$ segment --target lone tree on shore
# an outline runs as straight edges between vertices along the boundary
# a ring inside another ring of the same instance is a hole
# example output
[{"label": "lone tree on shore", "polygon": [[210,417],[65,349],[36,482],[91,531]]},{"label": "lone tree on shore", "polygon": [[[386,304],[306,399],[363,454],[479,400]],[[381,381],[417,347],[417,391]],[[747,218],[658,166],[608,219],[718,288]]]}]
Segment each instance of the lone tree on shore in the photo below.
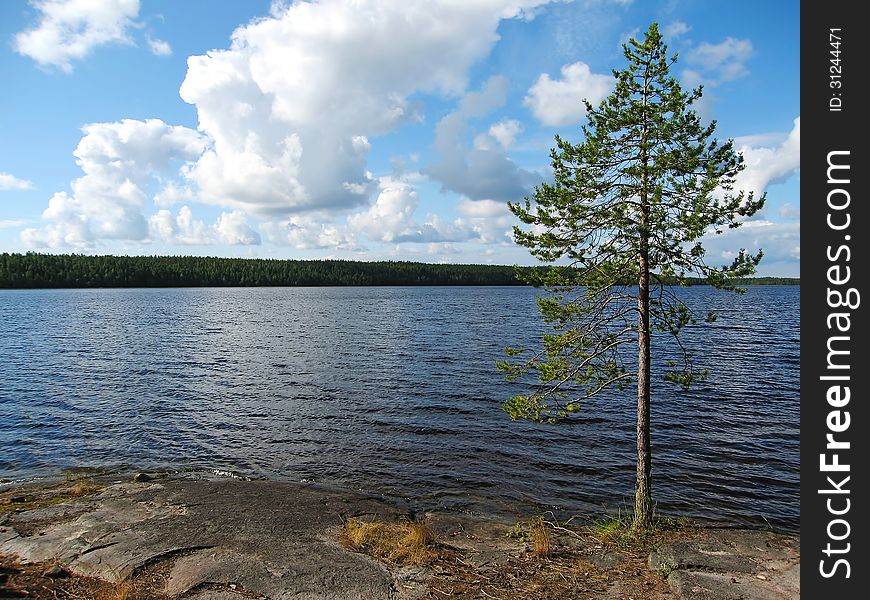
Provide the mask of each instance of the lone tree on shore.
[{"label": "lone tree on shore", "polygon": [[[717,268],[707,265],[700,237],[740,226],[741,218],[751,216],[763,206],[764,198],[733,190],[736,175],[745,167],[731,141],[720,143],[713,138],[716,122],[704,127],[691,105],[702,96],[701,88],[685,93],[670,72],[677,55],[670,55],[654,22],[641,43],[633,39],[623,46],[628,68],[614,72],[616,90],[596,108],[584,100],[589,124],[582,127],[584,142],[574,145],[556,135],[557,148],[550,151],[555,183],[537,186],[531,199],[508,206],[528,228],[514,227],[515,240],[541,261],[560,263],[531,283],[543,284],[551,294],[538,299],[539,308],[553,331],[543,336],[542,350],[528,354],[521,348],[507,348],[508,359],[498,364],[510,382],[531,373],[539,380],[534,392],[509,398],[504,407],[512,418],[556,422],[579,410],[579,403],[609,387],[623,389],[635,378],[637,385],[637,471],[633,529],[644,529],[652,524],[650,414],[651,336],[664,337],[674,342],[679,360],[669,360],[665,380],[687,387],[707,373],[695,368],[679,337],[684,326],[700,322],[670,286],[686,284],[688,276],[700,277],[717,288],[735,290],[729,280],[753,274],[763,253],[751,254],[741,249],[731,264]],[[627,358],[623,346],[637,344],[637,369]]]}]

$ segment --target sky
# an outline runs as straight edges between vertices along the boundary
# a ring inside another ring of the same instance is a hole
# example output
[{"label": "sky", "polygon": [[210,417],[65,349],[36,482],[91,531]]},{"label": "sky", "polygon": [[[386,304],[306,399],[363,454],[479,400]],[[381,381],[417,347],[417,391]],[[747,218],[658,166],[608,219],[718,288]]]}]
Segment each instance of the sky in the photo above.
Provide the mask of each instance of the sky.
[{"label": "sky", "polygon": [[575,143],[581,141],[585,98],[595,105],[613,90],[612,70],[626,66],[620,45],[657,22],[671,51],[680,56],[672,71],[685,87],[705,86],[696,109],[704,121],[717,121],[716,137],[733,140],[747,162],[737,186],[767,195],[766,207],[737,229],[705,239],[709,264],[726,264],[738,249],[765,250],[758,275],[798,276],[800,203],[799,2],[682,0],[312,0],[307,2],[198,0],[10,0],[0,3],[0,189],[0,252],[225,256],[304,259],[397,260],[464,263],[536,264],[526,249],[512,242],[513,218],[506,202],[521,200],[550,175],[549,155],[556,133]]}]

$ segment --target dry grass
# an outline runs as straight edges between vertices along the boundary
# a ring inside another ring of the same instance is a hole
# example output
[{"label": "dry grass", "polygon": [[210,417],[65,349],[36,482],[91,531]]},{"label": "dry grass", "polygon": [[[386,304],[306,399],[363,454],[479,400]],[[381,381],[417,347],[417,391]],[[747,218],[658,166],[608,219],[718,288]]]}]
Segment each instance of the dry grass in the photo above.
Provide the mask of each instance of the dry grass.
[{"label": "dry grass", "polygon": [[94,600],[132,600],[134,589],[133,583],[129,580],[123,580],[115,583],[101,583],[91,586],[90,594]]},{"label": "dry grass", "polygon": [[103,486],[95,483],[93,479],[82,479],[76,481],[68,490],[68,494],[72,497],[79,497],[93,494],[101,490]]},{"label": "dry grass", "polygon": [[364,552],[379,559],[402,565],[416,565],[431,564],[438,556],[434,536],[426,520],[389,523],[358,518],[350,518],[345,523],[342,539],[344,545],[358,551]]},{"label": "dry grass", "polygon": [[535,556],[544,557],[550,556],[553,550],[553,546],[551,533],[543,519],[537,519],[531,525],[530,529],[532,545],[532,551]]}]

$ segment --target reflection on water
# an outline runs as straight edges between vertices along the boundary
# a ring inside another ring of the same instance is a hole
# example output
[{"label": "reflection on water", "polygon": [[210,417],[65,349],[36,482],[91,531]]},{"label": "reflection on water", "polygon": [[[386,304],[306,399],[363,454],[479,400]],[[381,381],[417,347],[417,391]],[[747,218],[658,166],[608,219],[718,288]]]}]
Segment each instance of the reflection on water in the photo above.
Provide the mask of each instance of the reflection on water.
[{"label": "reflection on water", "polygon": [[[474,510],[520,510],[534,504],[574,513],[632,506],[635,402],[630,391],[603,396],[586,405],[576,421],[559,427],[512,423],[499,406],[514,391],[493,367],[506,344],[533,343],[542,328],[531,288],[460,288],[250,288],[0,291],[0,478],[52,475],[65,467],[219,469],[262,477],[323,482],[408,498],[425,508],[444,507]],[[658,382],[653,391],[654,493],[661,511],[693,516],[796,527],[799,519],[799,324],[799,287],[757,287],[740,297],[700,287],[681,291],[691,304],[720,312],[712,328],[688,331],[687,344],[712,375],[687,393]]]}]

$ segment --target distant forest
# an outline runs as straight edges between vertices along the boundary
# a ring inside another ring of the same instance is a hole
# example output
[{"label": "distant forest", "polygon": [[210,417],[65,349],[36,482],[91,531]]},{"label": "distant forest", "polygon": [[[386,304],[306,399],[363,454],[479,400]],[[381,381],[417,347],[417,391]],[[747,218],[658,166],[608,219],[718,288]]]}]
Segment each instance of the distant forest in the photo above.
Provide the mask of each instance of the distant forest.
[{"label": "distant forest", "polygon": [[[2,253],[0,257],[0,288],[92,288],[115,287],[326,286],[365,286],[524,285],[516,273],[544,267],[518,267],[498,265],[443,264],[396,261],[364,262],[337,260],[288,260],[228,258],[185,256],[92,256],[73,254],[59,255],[34,253],[20,254]],[[735,281],[739,285],[799,285],[799,279],[764,277]],[[702,283],[699,279],[689,283]]]}]

